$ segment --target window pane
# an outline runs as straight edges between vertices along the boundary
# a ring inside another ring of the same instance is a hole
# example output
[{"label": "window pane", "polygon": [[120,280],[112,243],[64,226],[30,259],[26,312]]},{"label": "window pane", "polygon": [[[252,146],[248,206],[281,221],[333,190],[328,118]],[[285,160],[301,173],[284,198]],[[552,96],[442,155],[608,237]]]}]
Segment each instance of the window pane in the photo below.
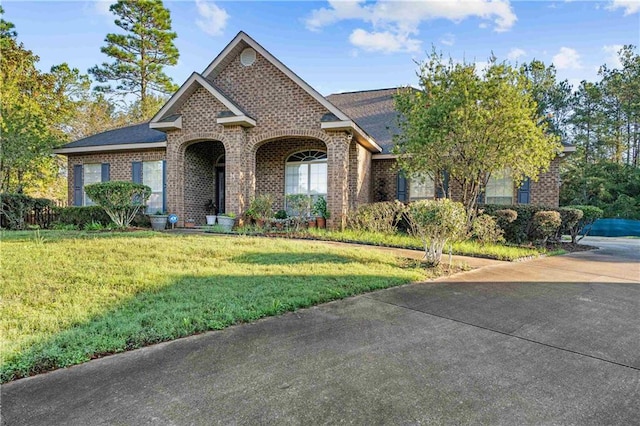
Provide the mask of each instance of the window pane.
[{"label": "window pane", "polygon": [[308,190],[308,164],[296,164],[292,165],[287,165],[285,175],[285,194],[297,194],[302,193],[306,194]]},{"label": "window pane", "polygon": [[512,204],[513,200],[513,191],[514,193],[513,181],[509,170],[505,170],[493,173],[487,184],[486,191],[486,203],[491,204]]},{"label": "window pane", "polygon": [[[85,164],[83,167],[83,187],[93,183],[97,183],[101,182],[102,174],[102,164]],[[84,205],[87,206],[96,205],[84,192]]]},{"label": "window pane", "polygon": [[433,180],[430,176],[426,175],[417,175],[411,178],[410,177],[409,190],[409,196],[410,200],[426,199],[430,199],[435,198],[435,185]]},{"label": "window pane", "polygon": [[327,192],[327,163],[314,163],[310,165],[310,177],[309,194],[320,194],[325,195]]},{"label": "window pane", "polygon": [[143,184],[151,187],[152,193],[147,203],[147,213],[153,213],[163,210],[163,165],[162,161],[154,161],[150,162],[143,162]]}]

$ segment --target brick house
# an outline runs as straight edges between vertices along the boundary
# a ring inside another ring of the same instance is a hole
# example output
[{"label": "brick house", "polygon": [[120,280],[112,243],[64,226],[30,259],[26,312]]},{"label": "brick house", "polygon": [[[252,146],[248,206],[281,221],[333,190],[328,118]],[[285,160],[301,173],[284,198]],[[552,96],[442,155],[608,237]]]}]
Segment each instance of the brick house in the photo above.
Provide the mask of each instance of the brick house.
[{"label": "brick house", "polygon": [[[331,216],[329,226],[341,226],[348,211],[363,203],[399,199],[404,201],[437,196],[433,182],[407,179],[397,170],[395,157],[392,153],[392,136],[397,129],[393,97],[397,88],[335,94],[324,97],[315,90],[245,33],[240,32],[200,75],[194,72],[150,121],[105,132],[69,143],[54,151],[68,157],[68,192],[70,206],[91,204],[83,189],[85,184],[108,180],[131,180],[149,185],[153,192],[149,202],[149,211],[162,210],[178,214],[180,227],[186,218],[204,224],[206,201],[212,198],[221,212],[243,213],[255,195],[272,194],[276,210],[286,208],[286,195],[299,193],[326,197]],[[493,178],[486,189],[487,202],[558,205],[559,175],[557,158],[537,182],[528,182],[516,189],[507,174]]]}]

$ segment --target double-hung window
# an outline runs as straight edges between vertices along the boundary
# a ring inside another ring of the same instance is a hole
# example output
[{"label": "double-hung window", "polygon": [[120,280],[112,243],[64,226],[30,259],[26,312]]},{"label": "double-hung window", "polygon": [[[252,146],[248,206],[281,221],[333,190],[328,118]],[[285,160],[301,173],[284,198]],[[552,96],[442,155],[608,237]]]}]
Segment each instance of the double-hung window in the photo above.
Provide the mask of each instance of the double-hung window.
[{"label": "double-hung window", "polygon": [[435,199],[435,184],[433,179],[429,175],[425,174],[418,174],[411,177],[409,183],[409,200],[412,201],[426,199]]},{"label": "double-hung window", "polygon": [[285,167],[285,195],[303,194],[311,197],[313,203],[321,196],[327,197],[327,153],[315,150],[309,150],[293,154],[287,159]]},{"label": "double-hung window", "polygon": [[508,205],[513,204],[514,188],[514,184],[510,170],[507,169],[492,173],[485,190],[485,202],[488,204],[497,204]]}]

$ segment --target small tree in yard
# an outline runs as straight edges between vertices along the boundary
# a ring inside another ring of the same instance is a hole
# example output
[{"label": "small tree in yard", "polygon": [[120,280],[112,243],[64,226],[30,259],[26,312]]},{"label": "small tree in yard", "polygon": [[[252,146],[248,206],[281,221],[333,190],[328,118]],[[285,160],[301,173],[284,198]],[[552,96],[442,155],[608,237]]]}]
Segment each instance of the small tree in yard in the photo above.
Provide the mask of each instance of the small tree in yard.
[{"label": "small tree in yard", "polygon": [[549,238],[554,235],[560,227],[562,222],[560,213],[556,211],[538,211],[533,215],[532,222],[532,235],[544,246]]},{"label": "small tree in yard", "polygon": [[464,206],[460,203],[452,201],[448,199],[440,200],[425,200],[412,203],[408,206],[407,218],[410,225],[411,233],[421,239],[425,249],[425,259],[429,265],[436,266],[440,263],[444,246],[448,241],[452,242],[464,237],[466,229],[466,216]]},{"label": "small tree in yard", "polygon": [[[409,88],[400,91],[395,98],[396,107],[402,116],[399,122],[400,132],[396,139],[395,153],[399,155],[399,165],[411,175],[427,174],[433,178],[448,172],[449,180],[461,189],[461,200],[467,210],[467,223],[470,224],[475,213],[478,200],[492,174],[509,169],[516,184],[526,176],[536,180],[540,172],[546,170],[561,147],[557,137],[546,131],[546,121],[539,115],[536,103],[531,93],[531,83],[526,74],[492,58],[483,72],[478,71],[474,64],[447,62],[435,52],[420,66],[419,75],[421,90]],[[443,179],[435,179],[444,191]]]},{"label": "small tree in yard", "polygon": [[[595,206],[585,205],[574,205],[569,207],[575,209],[581,210],[583,214],[581,219],[578,220],[569,230],[573,244],[575,244],[582,240],[588,233],[591,225],[599,218],[603,217],[603,210]],[[583,235],[578,238],[581,233]]]},{"label": "small tree in yard", "polygon": [[140,209],[144,207],[151,194],[151,188],[145,185],[124,181],[109,181],[87,185],[85,188],[87,195],[98,205],[103,208],[112,221],[120,228],[127,228],[133,220]]}]

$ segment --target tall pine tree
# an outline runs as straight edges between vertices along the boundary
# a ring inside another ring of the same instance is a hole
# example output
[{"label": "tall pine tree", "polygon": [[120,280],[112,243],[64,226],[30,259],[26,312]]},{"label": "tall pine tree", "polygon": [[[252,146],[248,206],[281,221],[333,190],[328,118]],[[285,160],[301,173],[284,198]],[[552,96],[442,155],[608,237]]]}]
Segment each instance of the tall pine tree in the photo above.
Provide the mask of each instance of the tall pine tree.
[{"label": "tall pine tree", "polygon": [[109,8],[116,16],[115,24],[124,30],[125,34],[108,33],[105,40],[107,45],[101,48],[102,52],[114,59],[113,63],[104,63],[100,66],[95,66],[88,71],[98,82],[105,83],[112,81],[117,82],[115,88],[110,85],[101,86],[97,89],[109,93],[115,93],[123,95],[133,94],[137,97],[136,104],[139,110],[137,115],[143,119],[150,118],[158,109],[158,95],[170,94],[178,88],[163,71],[165,67],[175,65],[180,57],[173,40],[178,36],[171,29],[171,19],[169,10],[165,8],[161,0],[120,0]]}]

